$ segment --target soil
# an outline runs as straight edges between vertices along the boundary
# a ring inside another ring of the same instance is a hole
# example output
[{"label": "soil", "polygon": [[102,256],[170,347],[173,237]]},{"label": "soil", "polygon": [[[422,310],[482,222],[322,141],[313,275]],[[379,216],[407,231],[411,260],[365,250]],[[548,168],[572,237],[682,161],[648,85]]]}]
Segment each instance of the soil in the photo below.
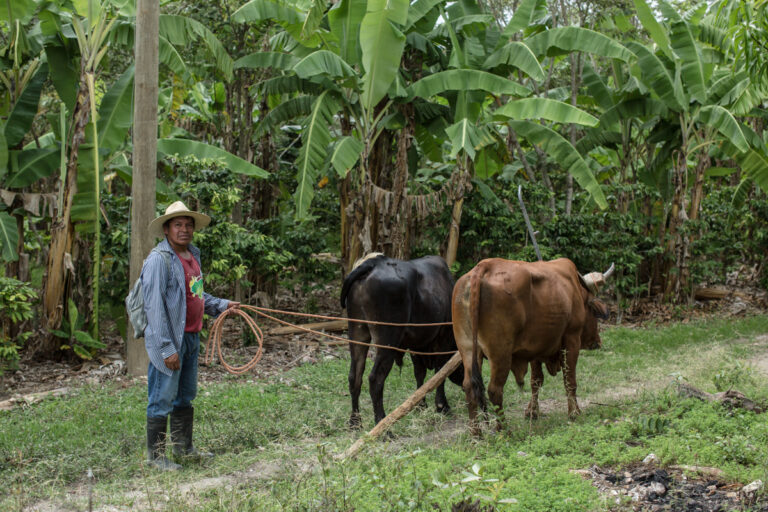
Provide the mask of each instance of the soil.
[{"label": "soil", "polygon": [[593,480],[593,484],[609,503],[613,502],[619,509],[648,512],[673,511],[700,512],[715,512],[739,510],[768,511],[768,497],[761,493],[764,484],[759,480],[746,485],[717,478],[720,473],[719,469],[702,467],[693,468],[676,466],[661,468],[655,465],[655,455],[649,454],[645,461],[625,468],[603,468],[594,466],[587,470],[572,471]]},{"label": "soil", "polygon": [[[709,512],[731,510],[768,511],[768,496],[765,492],[745,490],[744,484],[720,480],[716,476],[718,469],[702,468],[711,472],[679,468],[659,468],[652,460],[624,468],[596,467],[572,470],[586,478],[590,478],[609,503],[612,510]],[[111,382],[127,387],[137,380],[126,375],[125,363],[121,354],[125,349],[113,323],[103,322],[108,349],[90,361],[40,362],[23,357],[17,369],[0,374],[0,408],[32,403],[47,393],[65,394],[70,390],[86,385]],[[683,309],[660,304],[654,300],[638,301],[622,314],[622,325],[639,327],[649,323],[656,325],[712,317],[727,317],[763,313],[768,307],[768,294],[764,291],[740,287],[735,293],[719,300],[697,302],[690,308]],[[252,380],[262,379],[301,365],[344,356],[346,348],[323,340],[311,334],[265,335],[262,358],[249,375]],[[249,303],[288,311],[315,312],[331,316],[343,316],[338,303],[339,286],[330,285],[307,292],[297,287],[291,290],[281,290],[271,302],[255,296]],[[224,323],[223,350],[228,363],[238,366],[250,360],[258,350],[258,344],[247,344],[249,338],[243,331],[244,322],[237,320]],[[257,473],[245,472],[209,479],[204,484],[211,486],[264,478],[263,468]],[[231,378],[220,364],[201,365],[199,375],[200,382],[215,382]],[[452,505],[454,511],[488,512],[496,509],[485,503],[465,501]],[[313,321],[283,316],[285,320],[300,323]],[[272,326],[259,319],[259,324],[265,332]],[[758,366],[764,365],[768,373],[768,358],[757,362]],[[38,504],[37,510],[46,510],[46,504]],[[455,432],[463,431],[463,426],[454,426]],[[208,341],[201,337],[201,345]]]}]

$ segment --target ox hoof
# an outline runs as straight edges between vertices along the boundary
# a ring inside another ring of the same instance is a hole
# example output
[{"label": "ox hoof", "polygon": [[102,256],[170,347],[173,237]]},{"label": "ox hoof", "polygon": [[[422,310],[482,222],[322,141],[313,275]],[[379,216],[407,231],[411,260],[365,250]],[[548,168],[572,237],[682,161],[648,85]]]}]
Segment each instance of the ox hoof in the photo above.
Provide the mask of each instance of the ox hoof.
[{"label": "ox hoof", "polygon": [[349,428],[353,430],[360,430],[362,427],[362,423],[361,418],[359,414],[352,414],[350,417],[348,424],[349,424]]},{"label": "ox hoof", "polygon": [[427,403],[425,399],[423,399],[417,403],[416,407],[420,408],[418,409],[423,409],[427,408]]},{"label": "ox hoof", "polygon": [[539,411],[540,410],[527,408],[525,411],[524,415],[526,419],[536,420],[539,419],[540,414]]},{"label": "ox hoof", "polygon": [[437,412],[447,416],[448,415],[450,415],[451,411],[451,407],[446,403],[444,404],[439,404],[435,407]]},{"label": "ox hoof", "polygon": [[569,420],[573,421],[577,419],[581,414],[581,411],[578,407],[568,412],[570,413],[567,415],[569,416]]}]

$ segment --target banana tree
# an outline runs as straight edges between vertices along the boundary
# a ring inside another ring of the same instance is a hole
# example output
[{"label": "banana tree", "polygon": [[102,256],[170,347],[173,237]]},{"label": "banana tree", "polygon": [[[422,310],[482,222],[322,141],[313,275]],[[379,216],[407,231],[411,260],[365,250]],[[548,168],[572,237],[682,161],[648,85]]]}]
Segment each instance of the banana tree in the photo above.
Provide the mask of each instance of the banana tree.
[{"label": "banana tree", "polygon": [[[342,238],[350,244],[342,246],[345,257],[376,246],[376,221],[369,197],[374,193],[398,203],[399,190],[385,191],[371,186],[378,166],[374,144],[394,149],[386,127],[412,132],[422,159],[429,153],[440,164],[451,160],[480,136],[475,133],[483,111],[490,118],[484,103],[487,98],[531,95],[531,90],[483,68],[484,62],[506,74],[511,67],[541,78],[544,74],[533,52],[523,45],[494,45],[500,34],[490,28],[491,18],[469,2],[443,9],[439,1],[399,2],[386,5],[358,0],[343,0],[327,13],[329,32],[320,24],[315,32],[299,31],[298,26],[307,27],[310,15],[267,0],[252,0],[233,15],[235,21],[258,22],[274,18],[289,36],[275,40],[292,42],[280,52],[255,54],[236,62],[236,66],[271,66],[283,73],[282,81],[295,75],[295,82],[320,84],[324,93],[292,94],[263,120],[260,131],[298,115],[304,118],[296,197],[297,218],[303,218],[308,211],[318,171],[325,169],[328,159],[343,180],[342,197],[349,184],[358,192],[363,204],[353,209],[342,199],[342,219],[362,226],[369,231]],[[570,158],[568,167],[582,173],[585,184],[591,176],[572,153],[564,154],[560,143],[547,146],[553,153]],[[460,161],[466,169],[471,151],[462,151]],[[396,177],[390,180],[404,187],[408,180]],[[460,202],[454,201],[454,219],[460,214]],[[531,128],[533,138],[542,139],[541,132]],[[590,183],[590,189],[600,198],[599,188]],[[546,50],[561,40],[541,45]],[[544,101],[546,108],[549,112],[554,103]],[[327,147],[334,143],[329,159]],[[403,115],[410,107],[412,115]],[[398,140],[412,137],[399,135]]]},{"label": "banana tree", "polygon": [[[685,17],[665,1],[659,2],[660,13],[656,15],[644,0],[635,0],[638,17],[654,42],[654,48],[630,41],[627,46],[638,58],[631,74],[668,110],[664,120],[672,149],[669,158],[672,162],[671,185],[673,191],[670,204],[667,253],[670,257],[666,274],[668,278],[665,293],[679,300],[690,298],[691,286],[688,270],[690,235],[683,235],[682,229],[687,220],[697,220],[703,194],[703,185],[713,152],[723,152],[742,166],[746,176],[768,190],[768,151],[763,141],[750,135],[748,129],[732,113],[747,115],[762,101],[750,81],[748,73],[733,68],[722,50],[728,39],[714,27],[706,23],[705,15],[706,5],[697,6]],[[678,273],[669,273],[669,267],[674,264],[678,269]],[[705,49],[709,47],[715,42],[715,52]]]},{"label": "banana tree", "polygon": [[[249,55],[237,61],[235,65],[254,69],[270,67],[278,74],[261,85],[263,94],[281,94],[283,99],[262,121],[257,130],[258,134],[296,117],[302,120],[301,145],[297,162],[297,184],[294,196],[297,220],[307,219],[317,179],[331,164],[343,182],[342,190],[370,188],[371,159],[378,139],[385,130],[382,120],[392,111],[392,102],[387,93],[396,81],[406,38],[401,29],[407,18],[408,2],[387,2],[379,0],[342,0],[326,13],[324,1],[312,2],[306,11],[292,5],[261,0],[252,0],[234,13],[232,19],[237,22],[257,23],[274,20],[283,30],[280,37],[275,37],[273,51]],[[361,227],[358,221],[350,222],[348,217],[358,218],[352,213],[347,213],[348,196],[342,191],[342,240],[352,240],[357,248]],[[345,243],[342,251],[346,260],[356,250]],[[364,200],[358,211],[370,212],[369,204]],[[332,145],[333,152],[329,162],[329,149]],[[363,250],[370,250],[370,244]]]},{"label": "banana tree", "polygon": [[5,273],[12,276],[26,278],[18,261],[23,245],[24,214],[22,195],[16,190],[19,186],[17,176],[32,168],[42,173],[50,162],[51,152],[42,150],[38,147],[23,149],[23,139],[32,127],[44,82],[48,76],[48,66],[41,56],[41,47],[37,39],[28,35],[26,28],[35,15],[34,4],[25,3],[17,4],[6,3],[0,11],[0,20],[10,28],[6,47],[2,48],[0,62],[0,82],[3,86],[3,93],[0,97],[0,117],[5,118],[5,122],[0,122],[0,191],[5,200],[0,202],[0,259],[9,263]]},{"label": "banana tree", "polygon": [[[67,269],[72,266],[71,256],[74,232],[74,211],[76,195],[88,197],[93,205],[95,243],[94,247],[93,270],[94,285],[93,292],[94,307],[93,321],[94,335],[98,336],[98,315],[100,251],[98,208],[101,183],[98,148],[98,136],[93,136],[93,145],[89,148],[92,166],[92,180],[83,181],[83,173],[78,173],[80,148],[85,139],[90,117],[93,131],[97,130],[94,117],[96,113],[94,79],[102,59],[107,51],[106,38],[115,21],[104,8],[94,13],[93,5],[89,5],[89,16],[84,25],[76,12],[71,19],[71,25],[76,35],[80,57],[80,75],[72,118],[66,165],[66,174],[62,190],[62,207],[53,221],[51,231],[51,242],[46,269],[46,279],[43,294],[43,312],[46,317],[46,327],[50,330],[57,329],[61,323],[64,306]],[[43,350],[51,353],[59,343],[49,336],[48,348]]]},{"label": "banana tree", "polygon": [[[22,31],[10,41],[21,42],[38,53],[27,59],[29,66],[1,70],[13,87],[17,100],[10,102],[10,114],[3,128],[0,155],[0,184],[22,198],[23,189],[61,169],[58,206],[53,217],[52,235],[43,305],[48,327],[55,329],[60,321],[71,290],[65,284],[73,264],[78,264],[71,256],[75,232],[93,235],[93,270],[77,273],[93,278],[93,317],[92,328],[97,332],[98,290],[100,262],[99,229],[100,191],[103,184],[101,169],[108,165],[130,182],[125,155],[130,149],[127,137],[132,121],[133,68],[129,67],[107,91],[98,105],[94,88],[98,80],[98,65],[110,45],[118,45],[126,41],[126,25],[130,25],[130,11],[124,3],[119,10],[113,10],[108,2],[80,2],[74,6],[64,1],[61,5],[37,0],[25,3],[31,14],[13,10],[18,22],[11,25]],[[169,17],[163,25],[163,33],[171,50],[163,62],[186,77],[195,69],[182,61],[174,46],[202,40],[213,57],[214,65],[224,77],[231,76],[231,59],[206,28],[195,21]],[[37,114],[40,91],[51,67],[50,79],[62,102],[58,128],[44,135],[29,133]],[[166,152],[182,151],[224,159],[235,171],[250,175],[265,176],[260,169],[215,147],[191,141],[164,141]],[[23,236],[9,220],[9,216],[4,210],[0,215],[0,237],[4,259],[13,259]],[[49,337],[40,350],[50,355],[57,350],[59,341]],[[42,30],[29,30],[21,23],[34,17],[42,21]],[[34,136],[36,144],[21,147],[22,138],[28,140]],[[20,50],[9,53],[25,56]]]},{"label": "banana tree", "polygon": [[[467,3],[457,4],[446,9],[445,23],[441,27],[452,50],[450,61],[456,68],[425,77],[408,89],[422,98],[439,97],[454,107],[453,124],[448,132],[452,148],[451,155],[455,155],[459,148],[490,149],[482,152],[482,157],[505,155],[509,158],[515,148],[523,156],[518,137],[540,148],[543,154],[558,164],[584,188],[600,208],[606,207],[605,198],[587,163],[572,144],[557,131],[563,126],[596,126],[597,119],[577,107],[547,96],[547,90],[537,97],[528,85],[536,86],[547,79],[538,58],[557,57],[577,50],[626,61],[633,56],[614,40],[595,32],[577,27],[568,27],[545,30],[543,23],[537,23],[542,2],[528,0],[521,3],[503,33],[508,39],[500,38],[498,32],[483,13]],[[461,201],[454,202],[452,227],[459,225]],[[453,260],[457,231],[453,228],[449,242],[449,261]],[[506,151],[499,151],[498,145],[498,141],[506,141]],[[473,159],[475,151],[464,151],[463,157]],[[483,136],[478,132],[478,126],[483,126],[489,137]],[[533,180],[533,172],[528,168],[528,178]],[[507,76],[515,76],[519,81],[508,80]],[[542,175],[547,179],[547,173],[542,168]],[[502,168],[497,162],[493,168]]]}]

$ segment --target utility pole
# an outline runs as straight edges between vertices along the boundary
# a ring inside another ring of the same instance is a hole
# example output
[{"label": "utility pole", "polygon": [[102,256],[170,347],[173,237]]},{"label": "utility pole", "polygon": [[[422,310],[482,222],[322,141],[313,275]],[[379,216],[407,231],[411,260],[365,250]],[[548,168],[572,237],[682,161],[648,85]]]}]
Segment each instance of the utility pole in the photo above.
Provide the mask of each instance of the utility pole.
[{"label": "utility pole", "polygon": [[[153,247],[153,240],[149,239],[147,227],[155,215],[155,195],[157,136],[158,77],[159,47],[159,2],[155,0],[136,0],[135,53],[134,115],[133,136],[133,165],[132,188],[130,272],[130,285],[139,277],[143,260]],[[134,376],[146,375],[148,367],[148,356],[144,347],[143,339],[134,339],[130,324],[127,324],[126,363],[128,374]]]}]

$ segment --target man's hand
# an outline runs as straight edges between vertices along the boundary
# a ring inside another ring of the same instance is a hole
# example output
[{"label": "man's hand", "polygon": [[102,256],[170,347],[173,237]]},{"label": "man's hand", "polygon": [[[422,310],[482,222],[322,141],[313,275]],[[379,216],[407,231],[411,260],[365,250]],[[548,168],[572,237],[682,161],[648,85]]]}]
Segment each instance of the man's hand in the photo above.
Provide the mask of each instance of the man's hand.
[{"label": "man's hand", "polygon": [[241,302],[229,301],[226,309],[235,309],[239,308]]},{"label": "man's hand", "polygon": [[163,360],[167,368],[174,371],[180,369],[180,362],[179,358],[178,353],[174,353],[174,354]]}]

